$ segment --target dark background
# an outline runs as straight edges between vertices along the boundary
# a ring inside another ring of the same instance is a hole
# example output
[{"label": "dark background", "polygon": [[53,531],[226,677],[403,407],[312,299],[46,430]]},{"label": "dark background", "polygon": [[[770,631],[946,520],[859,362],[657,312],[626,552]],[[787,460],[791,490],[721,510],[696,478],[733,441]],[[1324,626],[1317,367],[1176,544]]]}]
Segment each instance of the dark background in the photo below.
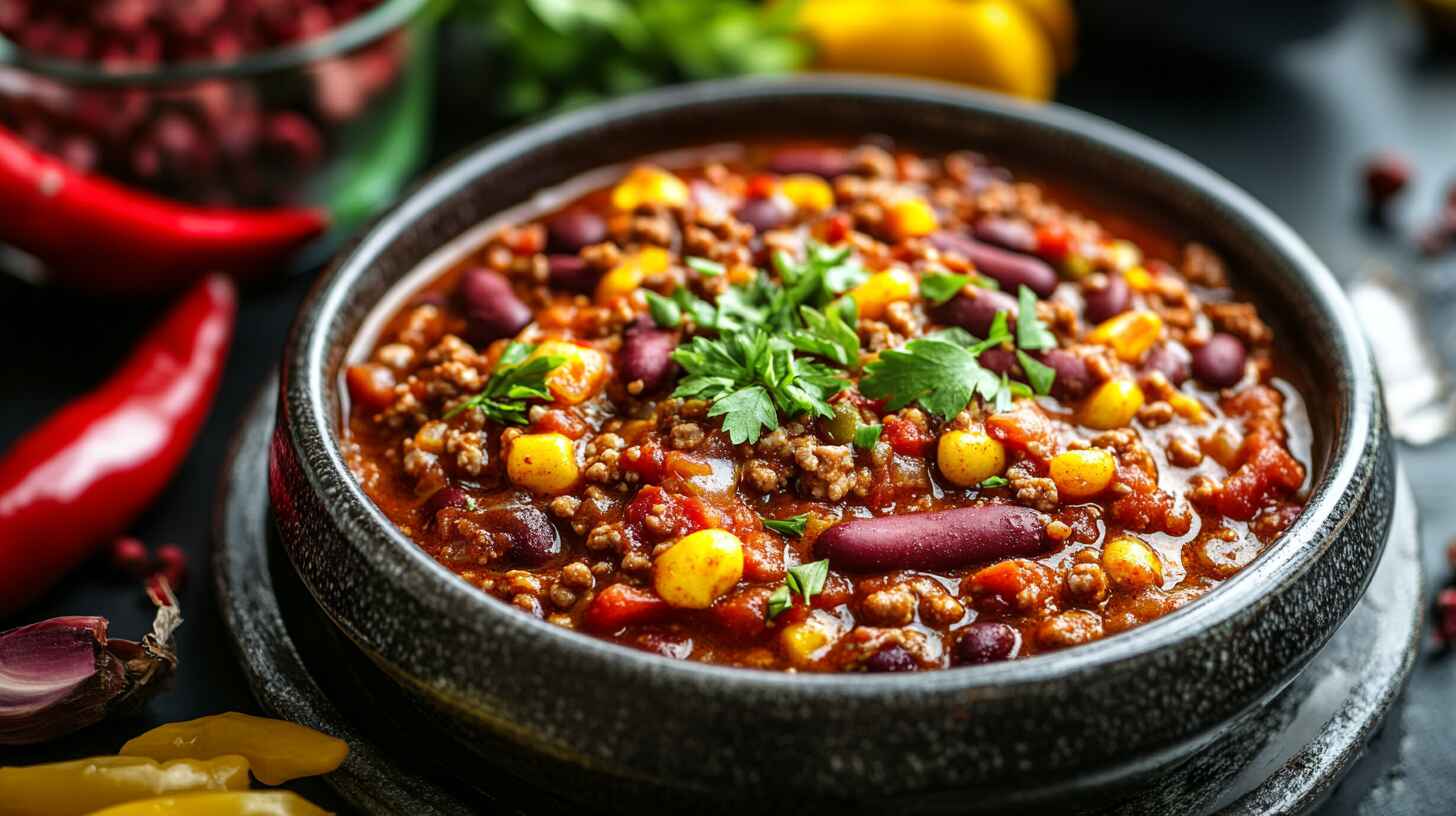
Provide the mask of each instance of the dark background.
[{"label": "dark background", "polygon": [[[1255,194],[1301,233],[1343,281],[1377,268],[1391,268],[1425,292],[1424,306],[1439,325],[1449,327],[1456,302],[1456,258],[1423,260],[1409,238],[1432,214],[1456,175],[1456,62],[1430,56],[1413,21],[1396,3],[1371,0],[1329,28],[1256,61],[1265,44],[1219,16],[1227,4],[1173,3],[1166,6],[1204,7],[1183,22],[1224,35],[1216,55],[1200,54],[1201,44],[1179,43],[1161,51],[1126,43],[1087,41],[1085,59],[1059,89],[1058,100],[1117,121],[1181,149]],[[181,667],[176,686],[137,718],[96,728],[37,749],[0,751],[0,764],[26,763],[116,751],[124,740],[155,724],[229,710],[258,711],[232,655],[213,600],[208,572],[212,507],[218,475],[238,418],[279,355],[292,316],[310,281],[299,278],[245,293],[228,373],[202,436],[175,481],[134,530],[150,544],[178,543],[191,555],[191,576],[180,597],[187,621],[179,633]],[[164,304],[91,299],[32,286],[0,276],[0,450],[69,398],[94,386],[114,367]],[[1365,756],[1321,812],[1325,814],[1435,814],[1456,812],[1456,706],[1446,702],[1456,688],[1456,662],[1427,645],[1419,659],[1408,690]],[[138,638],[150,625],[151,611],[139,589],[92,563],[9,625],[61,614],[99,614],[110,618],[115,637]],[[1456,502],[1450,501],[1456,443],[1401,451],[1421,509],[1428,596],[1450,577],[1443,551],[1456,526]],[[1362,219],[1358,170],[1367,154],[1387,147],[1409,155],[1419,172],[1388,230],[1373,229]],[[436,131],[437,159],[464,146],[491,129],[465,91],[463,104],[443,108]],[[321,805],[342,807],[327,790],[316,782],[301,789]],[[441,68],[445,91],[463,74]]]}]

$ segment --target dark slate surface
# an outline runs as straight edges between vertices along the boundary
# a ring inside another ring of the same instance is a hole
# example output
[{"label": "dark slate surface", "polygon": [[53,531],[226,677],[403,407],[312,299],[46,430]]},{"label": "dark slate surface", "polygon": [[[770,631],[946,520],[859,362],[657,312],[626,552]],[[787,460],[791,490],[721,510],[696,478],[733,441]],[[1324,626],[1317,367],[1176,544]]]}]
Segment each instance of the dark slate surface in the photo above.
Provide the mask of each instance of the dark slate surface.
[{"label": "dark slate surface", "polygon": [[[1199,62],[1138,47],[1107,49],[1064,84],[1061,100],[1121,122],[1183,150],[1251,191],[1301,232],[1341,278],[1349,280],[1373,263],[1390,267],[1426,288],[1426,306],[1439,316],[1453,308],[1450,280],[1456,280],[1456,257],[1435,263],[1421,260],[1404,239],[1363,226],[1355,177],[1362,157],[1377,148],[1398,148],[1414,158],[1422,174],[1396,219],[1400,230],[1412,231],[1433,208],[1456,171],[1456,62],[1425,57],[1415,29],[1395,3],[1369,0],[1338,28],[1280,54],[1262,69]],[[297,280],[246,295],[227,379],[200,441],[174,483],[136,529],[151,544],[177,543],[192,555],[193,575],[181,598],[189,619],[179,634],[183,665],[175,691],[158,700],[138,720],[95,729],[34,751],[0,750],[0,764],[42,761],[116,750],[127,737],[152,724],[229,710],[257,710],[231,656],[208,589],[207,558],[211,505],[228,441],[249,399],[277,358],[291,315],[308,282]],[[6,383],[0,405],[0,449],[74,393],[88,389],[114,365],[163,304],[143,302],[123,305],[34,288],[0,277],[0,382]],[[1445,659],[1428,648],[1420,658],[1409,691],[1368,754],[1322,812],[1326,814],[1425,814],[1451,812],[1456,795],[1456,707],[1446,702],[1456,685],[1456,659]],[[1429,595],[1450,573],[1441,551],[1456,528],[1456,504],[1449,500],[1456,442],[1402,453],[1421,508]],[[108,616],[118,637],[138,637],[150,623],[150,612],[137,589],[115,581],[100,566],[91,566],[23,615],[26,621],[58,614],[93,613]],[[471,127],[445,122],[442,155],[475,137]],[[322,804],[333,803],[327,791],[309,786],[303,790]]]}]

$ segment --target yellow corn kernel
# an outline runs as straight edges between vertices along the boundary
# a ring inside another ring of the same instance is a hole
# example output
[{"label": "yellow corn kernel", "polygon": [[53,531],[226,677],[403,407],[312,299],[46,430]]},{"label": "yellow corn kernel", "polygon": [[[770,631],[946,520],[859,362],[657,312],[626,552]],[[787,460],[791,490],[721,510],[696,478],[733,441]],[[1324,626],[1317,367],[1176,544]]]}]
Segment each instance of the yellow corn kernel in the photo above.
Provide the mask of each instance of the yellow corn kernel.
[{"label": "yellow corn kernel", "polygon": [[893,267],[886,270],[872,274],[861,284],[853,289],[849,293],[855,300],[860,316],[872,319],[882,317],[890,302],[909,300],[915,297],[918,291],[918,283],[913,274],[903,267]]},{"label": "yellow corn kernel", "polygon": [[424,424],[416,433],[414,437],[415,448],[431,454],[439,454],[444,452],[447,432],[449,427],[445,422],[438,420],[433,420]]},{"label": "yellow corn kernel", "polygon": [[1103,246],[1104,256],[1114,270],[1123,271],[1135,267],[1142,262],[1143,257],[1140,248],[1127,240],[1114,240]]},{"label": "yellow corn kernel", "polygon": [[1000,474],[1007,464],[1004,445],[980,431],[951,431],[941,435],[937,450],[937,461],[942,474],[952,483],[962,487],[976,486],[989,477]]},{"label": "yellow corn kernel", "polygon": [[1088,342],[1109,346],[1120,359],[1127,362],[1134,362],[1140,359],[1155,343],[1162,331],[1163,321],[1157,314],[1146,310],[1136,310],[1122,313],[1099,324],[1087,337]]},{"label": "yellow corn kernel", "polygon": [[818,176],[803,174],[788,175],[780,180],[777,186],[778,192],[799,210],[814,212],[826,211],[835,205],[834,193],[830,185]]},{"label": "yellow corn kernel", "polygon": [[1095,270],[1091,261],[1086,255],[1079,252],[1072,251],[1062,260],[1062,269],[1064,276],[1071,280],[1080,280],[1088,276]]},{"label": "yellow corn kernel", "polygon": [[1083,499],[1095,496],[1107,489],[1115,476],[1116,462],[1111,453],[1098,447],[1064,452],[1053,457],[1049,464],[1050,476],[1057,488],[1059,497],[1073,499]]},{"label": "yellow corn kernel", "polygon": [[1142,391],[1134,381],[1127,379],[1112,379],[1100,386],[1084,402],[1080,415],[1081,425],[1100,430],[1109,430],[1128,426],[1144,403],[1145,397]]},{"label": "yellow corn kernel", "polygon": [[796,667],[803,667],[807,666],[823,655],[837,638],[839,628],[835,619],[824,610],[815,610],[804,622],[786,625],[780,634],[780,644],[789,662]]},{"label": "yellow corn kernel", "polygon": [[96,811],[91,816],[330,816],[327,812],[290,791],[270,790],[266,791],[244,791],[192,793],[138,800]]},{"label": "yellow corn kernel", "polygon": [[1133,291],[1142,292],[1151,291],[1154,285],[1154,279],[1152,275],[1145,267],[1139,265],[1123,270],[1123,277]]},{"label": "yellow corn kernel", "polygon": [[1149,545],[1137,538],[1129,535],[1121,535],[1108,541],[1104,546],[1101,559],[1103,568],[1112,584],[1121,590],[1136,591],[1151,586],[1160,586],[1162,582],[1162,566],[1158,556]]},{"label": "yellow corn kernel", "polygon": [[511,444],[507,460],[507,473],[513,483],[540,493],[549,494],[563,493],[576,483],[579,473],[574,442],[563,434],[553,432],[518,436]]},{"label": "yellow corn kernel", "polygon": [[654,588],[659,596],[673,607],[695,609],[707,608],[736,584],[742,576],[744,561],[742,542],[727,530],[712,528],[698,531],[682,538],[657,557],[653,566]]},{"label": "yellow corn kernel", "polygon": [[939,226],[937,216],[927,201],[919,197],[909,197],[898,200],[889,206],[887,214],[888,224],[893,235],[899,239],[924,236],[935,232]]},{"label": "yellow corn kernel", "polygon": [[608,305],[618,298],[628,295],[637,290],[648,275],[659,274],[667,270],[672,256],[662,247],[647,247],[627,257],[606,273],[598,284],[595,295],[598,305]]},{"label": "yellow corn kernel", "polygon": [[649,165],[642,165],[635,168],[613,188],[611,195],[612,205],[619,210],[630,211],[644,205],[652,205],[670,207],[681,207],[686,205],[690,197],[689,188],[681,179],[663,169]]},{"label": "yellow corn kernel", "polygon": [[1207,421],[1209,415],[1207,410],[1199,400],[1181,392],[1176,392],[1168,397],[1167,401],[1178,415],[1196,424],[1202,424]]},{"label": "yellow corn kernel", "polygon": [[557,401],[567,404],[579,404],[598,392],[605,382],[608,370],[607,356],[599,350],[562,340],[548,340],[541,343],[532,354],[532,358],[552,356],[565,358],[564,362],[548,373],[545,378],[547,386]]}]

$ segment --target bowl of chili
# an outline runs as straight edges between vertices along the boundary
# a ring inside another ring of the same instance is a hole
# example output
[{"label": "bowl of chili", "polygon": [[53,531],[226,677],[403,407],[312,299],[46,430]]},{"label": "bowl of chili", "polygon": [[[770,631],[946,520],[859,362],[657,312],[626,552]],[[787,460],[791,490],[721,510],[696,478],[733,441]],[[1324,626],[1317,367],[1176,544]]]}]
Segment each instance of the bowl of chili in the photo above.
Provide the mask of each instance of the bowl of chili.
[{"label": "bowl of chili", "polygon": [[[1393,506],[1394,456],[1360,328],[1331,275],[1295,234],[1245,194],[1182,155],[1099,119],[1054,106],[1032,107],[940,85],[851,77],[719,82],[658,92],[556,118],[483,146],[429,180],[339,257],[305,303],[285,352],[269,487],[284,549],[324,614],[479,758],[533,782],[627,808],[738,807],[793,798],[821,808],[872,801],[913,809],[979,807],[1112,801],[1202,749],[1289,684],[1360,598],[1382,549]],[[1115,196],[1098,220],[1075,217],[1064,187]],[[1197,241],[1174,269],[1167,246],[1137,223],[1162,223]],[[1061,225],[1018,248],[1017,226],[983,224],[989,211],[1025,226]],[[1157,434],[1210,423],[1191,448]],[[1036,188],[1009,182],[1001,161],[1047,181]],[[1140,478],[1204,467],[1209,479]],[[1208,302],[1194,319],[1177,311],[1190,294]],[[742,484],[721,497],[722,459]],[[674,212],[729,211],[688,225]]]}]

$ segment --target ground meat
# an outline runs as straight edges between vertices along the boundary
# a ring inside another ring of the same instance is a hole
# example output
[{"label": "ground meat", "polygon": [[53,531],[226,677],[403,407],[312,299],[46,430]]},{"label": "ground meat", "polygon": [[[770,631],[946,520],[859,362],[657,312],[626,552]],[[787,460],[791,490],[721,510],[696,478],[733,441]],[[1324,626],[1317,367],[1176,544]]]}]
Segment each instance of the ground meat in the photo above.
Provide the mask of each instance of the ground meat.
[{"label": "ground meat", "polygon": [[685,422],[673,426],[670,433],[672,447],[679,450],[691,450],[701,446],[706,436],[703,429],[699,424],[691,422]]},{"label": "ground meat", "polygon": [[1058,492],[1055,482],[1049,478],[1036,476],[1028,466],[1018,465],[1009,469],[1007,473],[1010,488],[1013,492],[1018,503],[1048,513],[1058,507]]},{"label": "ground meat", "polygon": [[871,593],[864,600],[861,605],[861,615],[867,624],[878,627],[895,627],[908,625],[914,618],[916,607],[916,596],[908,586],[900,584],[892,588]]},{"label": "ground meat", "polygon": [[[834,501],[842,499],[852,491],[861,489],[859,475],[856,471],[853,447],[846,445],[827,445],[818,443],[813,437],[807,435],[794,440],[792,444],[793,459],[803,475],[800,481],[800,488],[809,497]],[[867,491],[868,483],[861,488]]]},{"label": "ground meat", "polygon": [[1228,285],[1226,268],[1221,258],[1211,249],[1201,243],[1191,242],[1184,246],[1180,268],[1184,277],[1194,284],[1207,288],[1222,288]]},{"label": "ground meat", "polygon": [[1259,318],[1256,308],[1250,303],[1206,303],[1204,307],[1204,311],[1216,327],[1243,340],[1247,344],[1253,346],[1267,345],[1273,338],[1273,331]]}]

